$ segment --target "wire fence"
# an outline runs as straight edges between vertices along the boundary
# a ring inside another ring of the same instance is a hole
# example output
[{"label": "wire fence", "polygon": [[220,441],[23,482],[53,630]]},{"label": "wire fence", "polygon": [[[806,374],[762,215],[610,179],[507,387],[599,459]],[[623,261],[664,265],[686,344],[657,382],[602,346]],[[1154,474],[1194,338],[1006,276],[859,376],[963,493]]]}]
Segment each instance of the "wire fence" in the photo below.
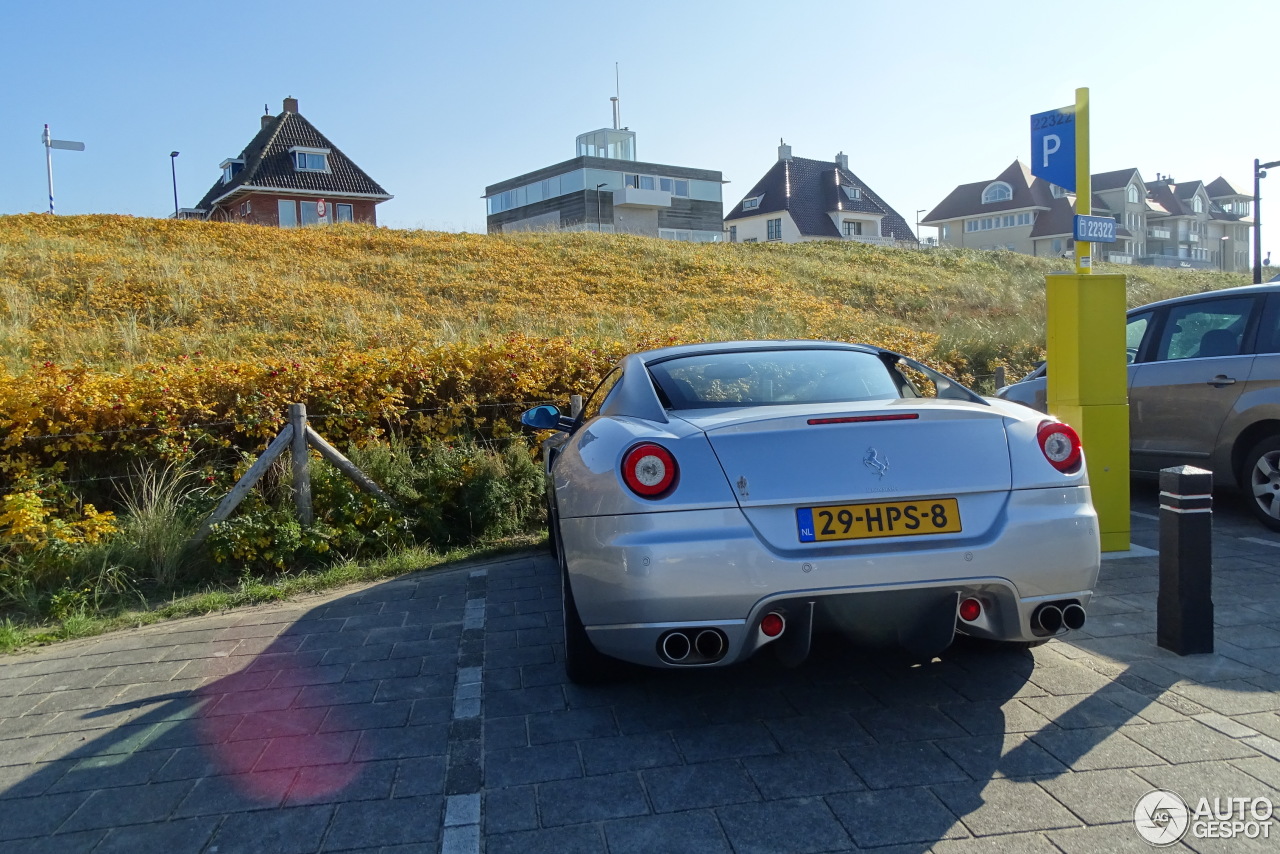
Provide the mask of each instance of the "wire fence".
[{"label": "wire fence", "polygon": [[[431,449],[437,444],[408,444],[398,439],[398,431],[411,426],[412,417],[418,415],[433,415],[461,410],[464,414],[493,413],[515,410],[523,411],[535,406],[555,402],[547,399],[411,408],[390,413],[372,414],[365,412],[324,412],[306,415],[309,421],[344,420],[382,425],[395,442],[396,449],[402,451],[423,451]],[[278,419],[268,418],[144,425],[95,431],[85,431],[23,436],[21,442],[37,444],[83,438],[103,438],[135,434],[201,431],[214,435],[232,433],[265,424],[277,428],[287,423],[287,416],[281,415]],[[117,474],[106,474],[84,477],[59,478],[58,482],[64,485],[84,485],[138,481],[151,476],[145,471],[140,470]],[[510,439],[493,438],[476,433],[458,440],[491,451],[502,450],[510,444]],[[224,457],[220,460],[211,457],[204,463],[203,470],[225,474],[233,471],[240,462]]]}]

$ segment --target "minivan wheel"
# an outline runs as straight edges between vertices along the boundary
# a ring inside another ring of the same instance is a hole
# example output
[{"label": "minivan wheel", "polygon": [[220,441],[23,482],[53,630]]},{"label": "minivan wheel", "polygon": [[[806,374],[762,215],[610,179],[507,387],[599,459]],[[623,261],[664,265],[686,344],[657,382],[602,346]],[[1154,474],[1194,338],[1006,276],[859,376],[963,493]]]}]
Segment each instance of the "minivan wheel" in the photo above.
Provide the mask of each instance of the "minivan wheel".
[{"label": "minivan wheel", "polygon": [[1245,456],[1242,484],[1250,500],[1250,507],[1256,517],[1270,529],[1280,531],[1280,436],[1271,436],[1257,443]]}]

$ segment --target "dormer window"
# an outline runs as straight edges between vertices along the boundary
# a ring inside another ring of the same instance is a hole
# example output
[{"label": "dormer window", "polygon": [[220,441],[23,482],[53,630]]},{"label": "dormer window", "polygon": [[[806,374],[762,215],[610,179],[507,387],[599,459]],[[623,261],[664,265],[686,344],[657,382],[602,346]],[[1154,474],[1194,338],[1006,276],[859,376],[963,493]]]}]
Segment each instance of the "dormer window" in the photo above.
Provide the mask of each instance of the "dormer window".
[{"label": "dormer window", "polygon": [[753,210],[758,208],[763,197],[763,195],[760,196],[743,199],[742,206],[743,211]]},{"label": "dormer window", "polygon": [[294,160],[295,170],[299,171],[330,172],[327,157],[331,150],[327,149],[295,146],[289,150],[291,156]]},{"label": "dormer window", "polygon": [[861,192],[860,188],[849,186],[843,186],[842,189],[849,200],[861,200]]},{"label": "dormer window", "polygon": [[1050,186],[1051,195],[1055,198],[1062,198],[1067,195],[1067,191],[1062,187],[1051,183]]},{"label": "dormer window", "polygon": [[1193,198],[1193,211],[1196,213],[1203,213],[1203,203],[1201,198],[1198,195]]},{"label": "dormer window", "polygon": [[220,165],[223,171],[222,180],[222,184],[229,184],[244,167],[244,161],[241,159],[229,159],[223,161]]},{"label": "dormer window", "polygon": [[1011,200],[1013,194],[1011,186],[1004,182],[994,182],[985,188],[982,195],[982,204]]},{"label": "dormer window", "polygon": [[1127,189],[1127,201],[1131,204],[1138,204],[1140,201],[1140,195],[1139,190],[1136,184],[1130,184]]}]

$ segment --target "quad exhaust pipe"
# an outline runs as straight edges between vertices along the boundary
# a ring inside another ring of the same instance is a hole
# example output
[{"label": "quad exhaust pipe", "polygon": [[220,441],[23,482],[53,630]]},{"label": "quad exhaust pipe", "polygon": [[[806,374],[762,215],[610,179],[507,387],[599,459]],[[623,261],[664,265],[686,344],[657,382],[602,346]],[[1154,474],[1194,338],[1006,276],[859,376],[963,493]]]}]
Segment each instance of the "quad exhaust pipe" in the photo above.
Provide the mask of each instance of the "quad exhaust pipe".
[{"label": "quad exhaust pipe", "polygon": [[1077,630],[1082,629],[1086,621],[1086,612],[1079,604],[1071,603],[1062,609],[1062,619],[1067,628],[1073,630]]},{"label": "quad exhaust pipe", "polygon": [[1069,630],[1080,630],[1086,623],[1086,613],[1083,607],[1075,601],[1062,602],[1041,604],[1033,613],[1031,620],[1033,628],[1050,635],[1056,634],[1065,627]]},{"label": "quad exhaust pipe", "polygon": [[1060,630],[1063,624],[1063,615],[1061,609],[1053,605],[1043,605],[1035,612],[1034,621],[1041,629],[1049,634],[1055,634]]},{"label": "quad exhaust pipe", "polygon": [[689,630],[680,630],[670,631],[661,637],[658,644],[660,657],[669,663],[692,665],[711,664],[723,658],[728,650],[727,638],[721,630],[714,628],[697,628]]},{"label": "quad exhaust pipe", "polygon": [[661,642],[662,652],[667,659],[674,662],[682,662],[687,658],[692,650],[692,645],[688,637],[685,633],[677,631],[666,635]]},{"label": "quad exhaust pipe", "polygon": [[718,631],[707,629],[698,633],[694,642],[694,648],[699,655],[709,660],[718,660],[722,655],[726,644]]}]

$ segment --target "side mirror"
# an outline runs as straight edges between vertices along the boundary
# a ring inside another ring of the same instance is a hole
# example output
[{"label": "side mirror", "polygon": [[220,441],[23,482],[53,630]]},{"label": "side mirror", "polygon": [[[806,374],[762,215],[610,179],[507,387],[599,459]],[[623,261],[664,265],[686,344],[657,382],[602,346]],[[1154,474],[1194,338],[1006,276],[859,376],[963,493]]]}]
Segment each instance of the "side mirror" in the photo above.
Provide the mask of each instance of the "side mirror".
[{"label": "side mirror", "polygon": [[561,429],[561,416],[557,407],[552,405],[540,405],[524,412],[521,417],[521,424],[538,430]]}]

